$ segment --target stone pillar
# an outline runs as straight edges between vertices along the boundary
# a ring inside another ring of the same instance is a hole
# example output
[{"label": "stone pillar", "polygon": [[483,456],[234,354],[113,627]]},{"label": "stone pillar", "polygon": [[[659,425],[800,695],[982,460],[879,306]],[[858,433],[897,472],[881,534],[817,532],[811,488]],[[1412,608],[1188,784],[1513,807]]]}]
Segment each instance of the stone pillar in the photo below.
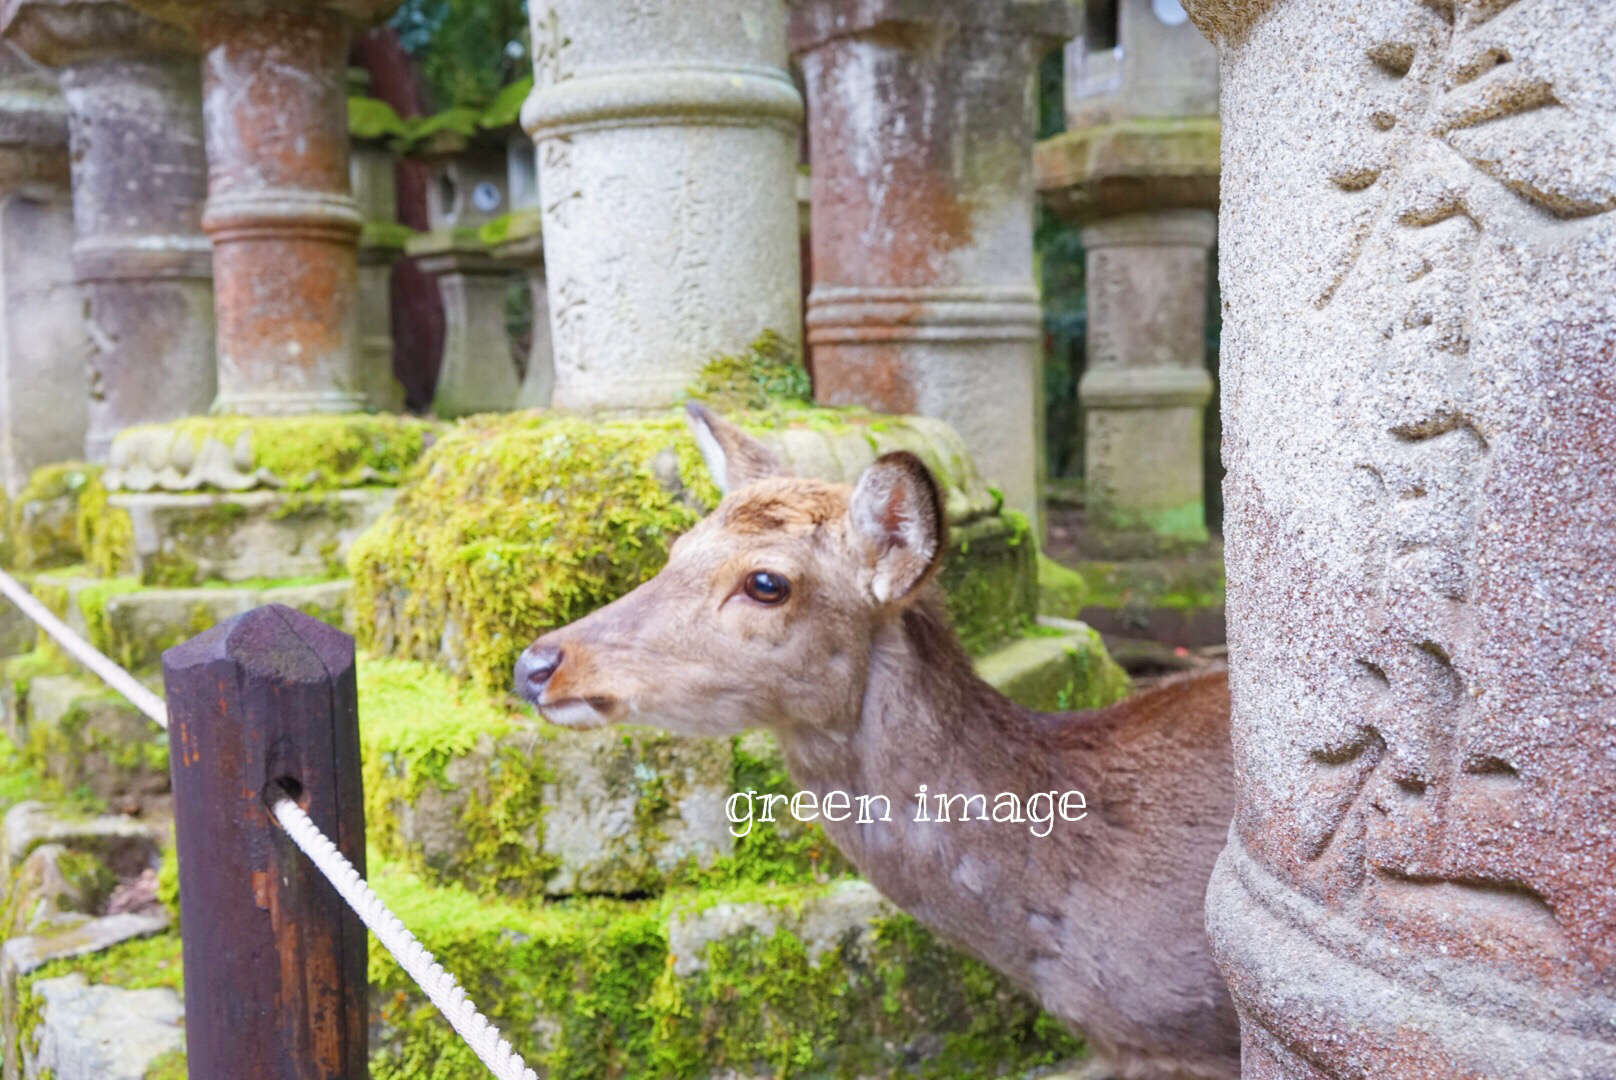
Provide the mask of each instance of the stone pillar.
[{"label": "stone pillar", "polygon": [[1616,89],[1609,61],[1616,6],[1597,2],[1364,0],[1347,20],[1330,0],[1192,0],[1190,13],[1222,47],[1224,154],[1221,242],[1229,641],[1239,811],[1208,892],[1208,934],[1242,1015],[1246,1078],[1616,1076],[1616,319]]},{"label": "stone pillar", "polygon": [[0,43],[0,495],[16,496],[36,467],[82,456],[87,419],[87,342],[83,329],[83,305],[72,275],[73,226],[69,187],[67,108],[52,79],[36,71],[10,44]]},{"label": "stone pillar", "polygon": [[451,418],[486,412],[507,411],[516,406],[520,382],[507,331],[506,297],[516,278],[511,265],[495,258],[473,230],[447,229],[425,234],[410,242],[408,250],[424,272],[436,275],[444,308],[445,336],[442,360],[431,406],[439,417]]},{"label": "stone pillar", "polygon": [[548,407],[552,401],[555,378],[553,351],[551,343],[547,280],[544,267],[540,210],[534,205],[515,210],[510,216],[503,238],[491,250],[495,258],[524,270],[527,276],[531,308],[531,339],[517,402],[520,408]]},{"label": "stone pillar", "polygon": [[404,387],[394,374],[394,342],[392,330],[392,270],[413,231],[397,221],[395,158],[383,139],[355,139],[351,145],[350,181],[363,223],[358,258],[358,284],[360,372],[359,384],[370,405],[385,412],[400,412],[404,408]]},{"label": "stone pillar", "polygon": [[1203,416],[1213,385],[1205,366],[1207,258],[1215,236],[1218,170],[1217,55],[1191,24],[1177,0],[1116,0],[1086,6],[1081,34],[1065,48],[1067,131],[1040,143],[1035,161],[1038,186],[1053,210],[1080,225],[1087,253],[1088,340],[1086,372],[1079,386],[1084,415],[1084,475],[1090,545],[1116,555],[1143,556],[1205,542]]},{"label": "stone pillar", "polygon": [[1120,533],[1141,529],[1170,542],[1204,542],[1207,538],[1204,510],[1203,437],[1204,413],[1214,385],[1204,365],[1208,255],[1216,234],[1216,215],[1210,211],[1185,209],[1133,213],[1105,219],[1083,228],[1088,306],[1087,364],[1078,388],[1085,415],[1085,494],[1090,528]]},{"label": "stone pillar", "polygon": [[129,425],[167,420],[207,410],[214,390],[213,317],[209,246],[199,227],[206,181],[197,67],[192,39],[110,0],[12,0],[0,9],[0,32],[35,59],[60,69],[60,84],[68,106],[72,146],[73,262],[87,308],[86,326],[90,340],[88,428],[83,452],[90,461],[105,461],[112,436]]},{"label": "stone pillar", "polygon": [[1033,264],[1033,198],[1034,74],[1039,56],[1071,32],[1069,5],[1053,0],[1019,3],[942,0],[932,5],[847,0],[806,0],[792,8],[791,45],[804,73],[809,103],[809,156],[812,166],[812,283],[806,316],[818,400],[830,404],[862,404],[884,412],[916,412],[945,419],[962,435],[987,480],[1003,490],[1007,504],[1037,522],[1039,512],[1041,314]]},{"label": "stone pillar", "polygon": [[468,138],[446,130],[428,139],[419,152],[432,163],[428,205],[431,231],[412,240],[407,249],[424,272],[436,275],[444,312],[445,336],[432,408],[437,415],[447,418],[515,408],[518,399],[519,375],[508,332],[507,301],[511,288],[519,282],[515,266],[495,257],[482,233],[485,228],[506,224],[510,210],[509,172],[505,139],[481,132]]},{"label": "stone pillar", "polygon": [[628,0],[550,0],[531,4],[536,89],[523,109],[523,125],[538,145],[557,407],[661,407],[675,401],[715,355],[740,353],[766,330],[794,344],[800,340],[800,280],[793,180],[802,103],[786,72],[785,5],[779,0],[669,0],[652,6]]},{"label": "stone pillar", "polygon": [[352,0],[340,4],[306,0],[272,6],[249,0],[134,0],[135,5],[177,25],[193,28],[202,45],[209,189],[203,225],[213,243],[218,323],[218,412],[260,414],[356,411],[367,405],[360,369],[357,256],[361,219],[350,188],[345,66],[351,27],[384,16],[397,0]]}]

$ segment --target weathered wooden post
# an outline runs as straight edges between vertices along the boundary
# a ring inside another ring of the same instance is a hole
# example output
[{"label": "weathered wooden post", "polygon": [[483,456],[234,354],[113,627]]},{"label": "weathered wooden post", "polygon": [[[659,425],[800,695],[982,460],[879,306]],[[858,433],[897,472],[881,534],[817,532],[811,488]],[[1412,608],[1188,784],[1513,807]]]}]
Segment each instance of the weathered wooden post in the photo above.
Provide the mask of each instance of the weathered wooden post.
[{"label": "weathered wooden post", "polygon": [[364,833],[353,639],[288,607],[272,605],[245,612],[164,654],[180,878],[189,1075],[196,1080],[360,1080],[367,1076],[366,933],[358,918],[275,824],[265,794],[284,786],[362,874],[364,870]]}]

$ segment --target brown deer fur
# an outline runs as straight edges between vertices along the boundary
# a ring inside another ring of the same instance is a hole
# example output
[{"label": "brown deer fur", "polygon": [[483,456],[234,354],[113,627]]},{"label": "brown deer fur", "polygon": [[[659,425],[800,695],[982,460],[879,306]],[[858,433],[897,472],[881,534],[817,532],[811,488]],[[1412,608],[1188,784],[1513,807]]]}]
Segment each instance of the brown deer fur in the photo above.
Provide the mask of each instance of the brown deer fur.
[{"label": "brown deer fur", "polygon": [[[855,488],[784,476],[769,451],[697,405],[691,419],[715,476],[729,492],[716,511],[676,542],[663,572],[620,600],[533,643],[517,666],[518,689],[550,720],[568,726],[640,721],[685,734],[720,735],[760,726],[776,733],[794,782],[822,799],[831,790],[890,799],[891,822],[823,822],[837,847],[887,896],[941,936],[1002,971],[1089,1040],[1092,1050],[1120,1077],[1229,1079],[1238,1075],[1239,1036],[1232,1002],[1211,960],[1203,926],[1204,889],[1234,810],[1228,690],[1223,672],[1179,679],[1101,710],[1047,715],[1017,706],[976,677],[929,582],[946,547],[938,493],[925,468],[910,454],[889,455],[870,467]],[[984,821],[916,822],[914,797],[923,784],[933,793],[980,794],[1083,791],[1089,813],[1038,838],[1023,824]],[[760,604],[743,586],[760,569],[790,582],[784,601]]]}]

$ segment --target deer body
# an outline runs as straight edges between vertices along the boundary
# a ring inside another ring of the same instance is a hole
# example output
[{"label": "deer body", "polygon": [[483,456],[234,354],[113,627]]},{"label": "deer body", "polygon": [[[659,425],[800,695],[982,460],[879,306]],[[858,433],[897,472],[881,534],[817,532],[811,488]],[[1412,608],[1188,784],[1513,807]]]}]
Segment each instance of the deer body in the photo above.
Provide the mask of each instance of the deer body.
[{"label": "deer body", "polygon": [[[1239,1032],[1231,1000],[1211,960],[1203,919],[1204,890],[1234,811],[1228,692],[1223,673],[1179,679],[1104,709],[1053,716],[1018,707],[977,678],[928,584],[944,543],[938,495],[918,461],[877,462],[854,489],[781,477],[767,451],[704,410],[694,409],[697,433],[721,486],[733,492],[714,514],[676,544],[664,573],[615,603],[534,643],[517,666],[517,687],[552,721],[572,726],[632,719],[698,735],[762,725],[775,732],[794,782],[823,799],[831,791],[888,798],[891,821],[823,820],[830,839],[883,893],[933,931],[1004,973],[1085,1036],[1118,1078],[1225,1080],[1239,1075]],[[983,820],[977,803],[966,819],[916,821],[916,794],[995,795],[1082,790],[1088,813],[1081,821],[1055,820],[1043,837],[1023,823]]]}]

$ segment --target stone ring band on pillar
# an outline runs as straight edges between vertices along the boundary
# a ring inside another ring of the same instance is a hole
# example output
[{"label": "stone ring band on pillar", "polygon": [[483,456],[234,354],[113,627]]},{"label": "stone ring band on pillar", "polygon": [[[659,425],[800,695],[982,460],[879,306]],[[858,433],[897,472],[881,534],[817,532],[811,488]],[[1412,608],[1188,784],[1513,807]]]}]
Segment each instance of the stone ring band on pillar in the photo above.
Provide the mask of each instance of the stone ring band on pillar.
[{"label": "stone ring band on pillar", "polygon": [[291,192],[282,190],[273,193],[217,196],[208,199],[201,226],[215,242],[262,237],[323,239],[352,244],[361,233],[362,221],[355,200],[350,196],[319,192]]},{"label": "stone ring band on pillar", "polygon": [[543,87],[529,99],[522,112],[523,127],[535,140],[630,123],[638,128],[663,123],[682,125],[775,124],[794,134],[804,115],[803,102],[794,85],[777,69],[754,65],[635,65],[590,68],[565,81]]}]

